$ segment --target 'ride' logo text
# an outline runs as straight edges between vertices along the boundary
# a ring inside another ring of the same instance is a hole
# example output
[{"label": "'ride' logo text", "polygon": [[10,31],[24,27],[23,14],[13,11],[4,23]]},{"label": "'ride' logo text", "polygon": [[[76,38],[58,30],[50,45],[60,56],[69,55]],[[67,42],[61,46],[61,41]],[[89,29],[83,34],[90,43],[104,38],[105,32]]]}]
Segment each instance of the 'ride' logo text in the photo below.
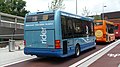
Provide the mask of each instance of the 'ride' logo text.
[{"label": "'ride' logo text", "polygon": [[42,26],[41,30],[42,28],[41,35],[40,34],[41,38],[42,44],[46,44],[47,43],[47,39],[46,32],[47,34],[46,28],[43,28]]}]

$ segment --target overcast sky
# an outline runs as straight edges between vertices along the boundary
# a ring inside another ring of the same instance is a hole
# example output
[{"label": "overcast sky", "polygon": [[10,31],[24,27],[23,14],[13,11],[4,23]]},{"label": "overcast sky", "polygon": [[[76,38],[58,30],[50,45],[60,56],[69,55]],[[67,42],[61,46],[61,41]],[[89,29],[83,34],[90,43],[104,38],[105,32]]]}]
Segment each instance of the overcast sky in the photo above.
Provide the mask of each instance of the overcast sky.
[{"label": "overcast sky", "polygon": [[[87,10],[91,11],[90,12],[90,16],[91,15],[99,14],[103,12],[103,5],[108,7],[104,7],[104,12],[107,12],[120,11],[120,0],[77,0],[78,2],[78,15],[81,15],[83,12],[83,10],[86,6]],[[23,0],[27,2],[26,7],[26,9],[30,11],[30,12],[34,12],[39,10],[40,11],[44,11],[48,10],[48,4],[50,4],[52,0]],[[65,5],[65,9],[62,11],[71,12],[69,13],[74,13],[75,15],[76,11],[75,5],[76,7],[75,3],[76,5],[76,0],[64,0],[64,2],[63,2]]]}]

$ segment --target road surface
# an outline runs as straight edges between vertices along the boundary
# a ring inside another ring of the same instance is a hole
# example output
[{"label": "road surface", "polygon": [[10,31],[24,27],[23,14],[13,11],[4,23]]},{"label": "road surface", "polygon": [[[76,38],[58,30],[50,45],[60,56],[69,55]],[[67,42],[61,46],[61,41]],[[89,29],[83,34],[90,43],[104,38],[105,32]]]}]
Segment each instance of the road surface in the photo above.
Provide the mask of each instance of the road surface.
[{"label": "road surface", "polygon": [[5,67],[67,67],[77,62],[86,57],[99,50],[102,48],[103,48],[108,45],[110,44],[105,44],[101,43],[103,44],[97,44],[96,49],[92,49],[82,52],[80,56],[76,58],[75,58],[72,56],[65,58],[56,58],[52,57],[46,58],[36,58],[29,60],[19,63],[7,66]]}]

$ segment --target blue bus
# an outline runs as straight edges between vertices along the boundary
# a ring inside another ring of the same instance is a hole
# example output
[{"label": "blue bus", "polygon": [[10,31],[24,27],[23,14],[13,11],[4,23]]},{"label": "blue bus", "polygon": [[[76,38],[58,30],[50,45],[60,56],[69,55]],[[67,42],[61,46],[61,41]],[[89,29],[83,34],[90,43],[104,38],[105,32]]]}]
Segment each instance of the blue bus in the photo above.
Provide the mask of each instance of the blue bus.
[{"label": "blue bus", "polygon": [[25,45],[26,45],[24,49],[24,53],[27,55],[36,55],[38,57],[66,57],[72,55],[76,56],[77,58],[80,54],[80,52],[86,50],[90,48],[94,48],[96,47],[95,38],[96,40],[94,33],[94,25],[93,20],[92,18],[84,17],[76,15],[62,11],[58,10],[54,11],[46,11],[42,12],[28,13],[25,18],[24,27],[24,39]]}]

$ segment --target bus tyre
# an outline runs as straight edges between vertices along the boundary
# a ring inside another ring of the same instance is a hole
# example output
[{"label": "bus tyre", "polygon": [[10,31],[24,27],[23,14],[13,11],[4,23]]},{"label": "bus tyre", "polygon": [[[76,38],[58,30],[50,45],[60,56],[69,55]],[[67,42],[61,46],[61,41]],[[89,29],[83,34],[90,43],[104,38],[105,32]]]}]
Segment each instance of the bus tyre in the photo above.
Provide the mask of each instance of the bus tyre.
[{"label": "bus tyre", "polygon": [[80,54],[80,49],[79,45],[76,45],[75,50],[75,57],[78,57]]}]

